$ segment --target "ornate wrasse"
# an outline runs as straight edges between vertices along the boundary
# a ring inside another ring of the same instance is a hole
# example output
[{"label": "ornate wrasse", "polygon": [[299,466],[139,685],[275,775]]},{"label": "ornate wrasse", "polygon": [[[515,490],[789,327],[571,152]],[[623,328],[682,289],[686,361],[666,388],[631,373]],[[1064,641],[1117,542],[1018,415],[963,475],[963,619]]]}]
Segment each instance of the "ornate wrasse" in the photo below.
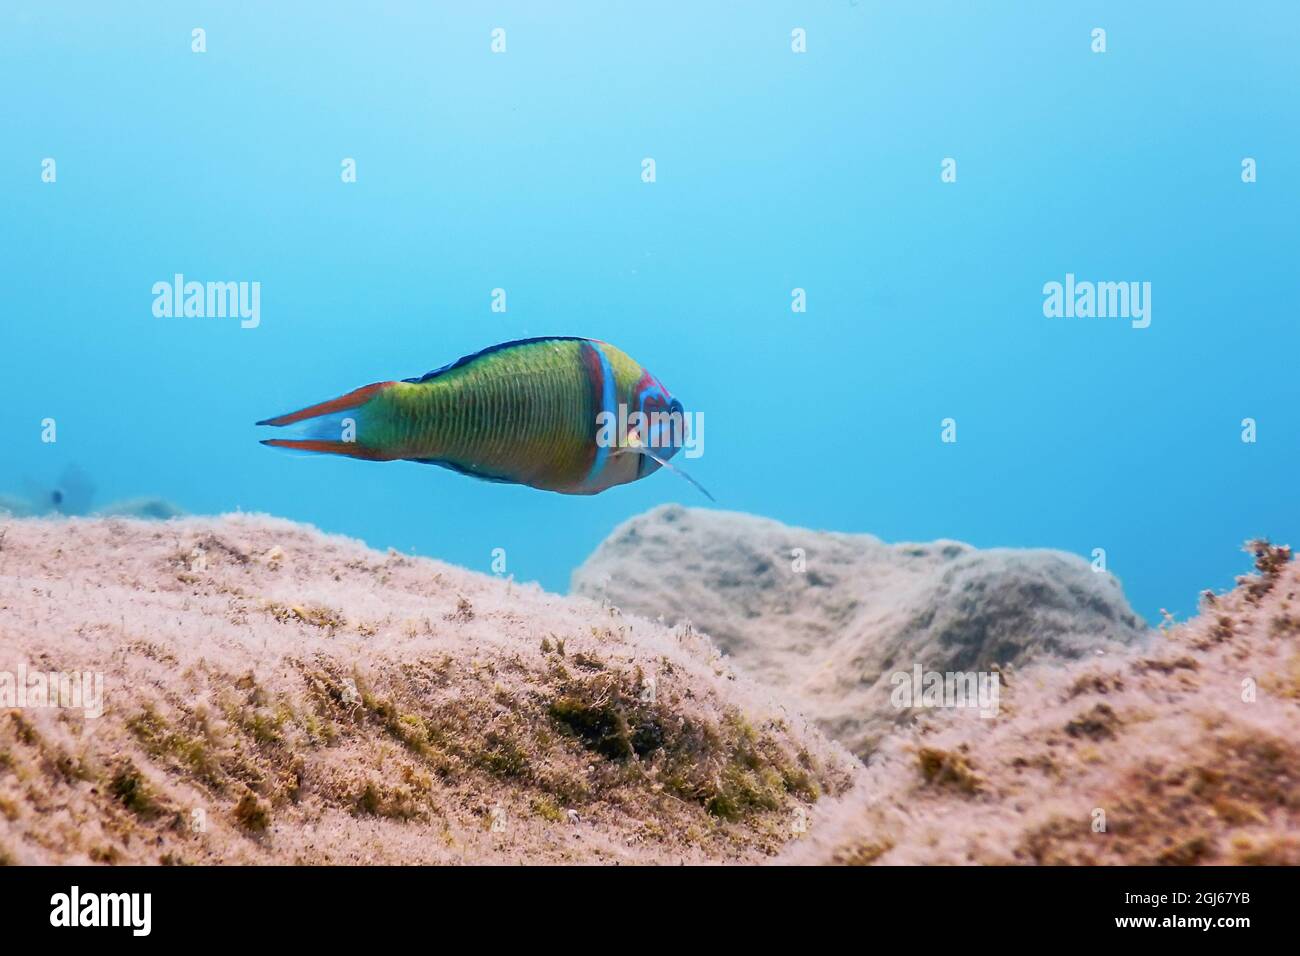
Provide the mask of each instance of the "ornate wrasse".
[{"label": "ornate wrasse", "polygon": [[[683,431],[683,408],[661,383],[627,354],[606,342],[576,337],[544,337],[507,342],[464,357],[420,377],[372,384],[325,402],[256,423],[273,426],[294,426],[298,437],[263,440],[266,445],[377,461],[406,460],[434,464],[485,480],[515,483],[568,494],[592,494],[651,475],[677,451]],[[630,418],[636,424],[620,434]],[[611,432],[610,419],[620,424]]]}]

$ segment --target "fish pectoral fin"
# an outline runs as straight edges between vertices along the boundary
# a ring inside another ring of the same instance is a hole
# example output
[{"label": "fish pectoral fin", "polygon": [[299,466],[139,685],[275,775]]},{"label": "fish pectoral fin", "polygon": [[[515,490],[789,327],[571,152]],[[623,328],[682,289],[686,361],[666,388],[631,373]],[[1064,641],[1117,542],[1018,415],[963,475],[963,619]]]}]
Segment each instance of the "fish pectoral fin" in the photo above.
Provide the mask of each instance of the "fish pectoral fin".
[{"label": "fish pectoral fin", "polygon": [[662,467],[671,471],[689,482],[710,500],[716,503],[716,499],[704,486],[682,469],[670,463],[670,461],[642,445],[637,444],[620,448],[613,453],[617,455],[627,453],[644,455],[655,461]]}]

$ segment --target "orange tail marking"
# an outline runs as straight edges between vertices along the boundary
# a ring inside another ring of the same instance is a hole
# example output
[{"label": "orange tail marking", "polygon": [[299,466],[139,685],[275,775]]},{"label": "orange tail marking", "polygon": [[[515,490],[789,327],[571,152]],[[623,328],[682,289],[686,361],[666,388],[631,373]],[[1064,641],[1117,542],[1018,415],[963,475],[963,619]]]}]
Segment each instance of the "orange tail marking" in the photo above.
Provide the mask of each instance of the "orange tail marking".
[{"label": "orange tail marking", "polygon": [[[257,422],[256,425],[282,426],[296,423],[303,420],[359,407],[367,402],[378,392],[395,384],[391,381],[377,383],[362,387],[337,398],[287,414]],[[263,443],[274,444],[275,440]]]}]

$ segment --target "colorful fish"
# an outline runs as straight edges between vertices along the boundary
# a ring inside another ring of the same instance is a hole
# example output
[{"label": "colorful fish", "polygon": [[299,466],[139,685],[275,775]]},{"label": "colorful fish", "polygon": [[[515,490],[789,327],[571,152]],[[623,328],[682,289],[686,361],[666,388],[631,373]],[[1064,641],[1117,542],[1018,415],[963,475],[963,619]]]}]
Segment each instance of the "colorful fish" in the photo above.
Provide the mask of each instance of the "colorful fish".
[{"label": "colorful fish", "polygon": [[266,439],[262,444],[376,461],[405,460],[437,465],[487,481],[515,483],[560,493],[589,495],[651,475],[661,466],[674,470],[708,494],[701,486],[667,461],[681,447],[685,424],[682,404],[652,375],[620,349],[600,341],[575,337],[545,337],[512,341],[489,347],[416,378],[370,384],[335,399],[257,423],[272,426],[297,426],[297,438]]}]

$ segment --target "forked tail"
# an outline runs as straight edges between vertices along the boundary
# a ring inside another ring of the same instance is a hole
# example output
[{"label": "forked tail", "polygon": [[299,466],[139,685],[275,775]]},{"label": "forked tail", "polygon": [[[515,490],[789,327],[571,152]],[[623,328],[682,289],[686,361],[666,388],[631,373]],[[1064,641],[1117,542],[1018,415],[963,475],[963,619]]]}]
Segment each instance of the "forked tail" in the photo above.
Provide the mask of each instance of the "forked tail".
[{"label": "forked tail", "polygon": [[263,439],[261,444],[292,450],[342,455],[360,459],[382,461],[400,457],[369,446],[358,438],[359,411],[380,393],[396,384],[390,381],[377,383],[359,388],[337,398],[289,413],[257,422],[258,426],[291,427],[292,438]]}]

